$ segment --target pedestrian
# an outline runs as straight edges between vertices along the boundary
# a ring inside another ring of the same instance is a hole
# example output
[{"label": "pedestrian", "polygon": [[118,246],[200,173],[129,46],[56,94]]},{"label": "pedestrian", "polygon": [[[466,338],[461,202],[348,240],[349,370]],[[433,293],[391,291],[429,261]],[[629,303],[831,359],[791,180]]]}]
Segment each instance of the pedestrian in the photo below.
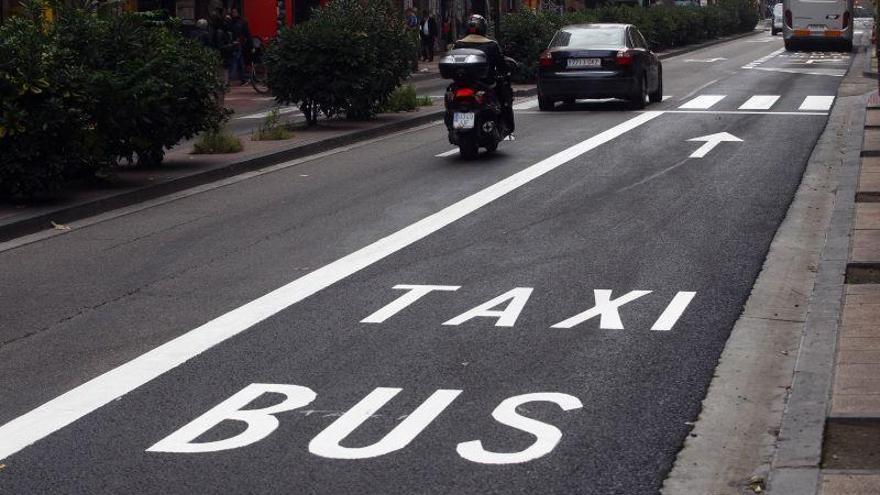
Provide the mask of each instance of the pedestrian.
[{"label": "pedestrian", "polygon": [[422,51],[422,61],[427,61],[432,62],[434,57],[434,44],[438,33],[436,21],[426,9],[419,24],[419,29]]},{"label": "pedestrian", "polygon": [[448,46],[453,43],[453,32],[452,20],[451,15],[447,12],[444,16],[442,22],[442,39],[444,44],[444,48]]},{"label": "pedestrian", "polygon": [[218,17],[212,29],[213,45],[218,51],[220,55],[220,63],[218,67],[218,78],[222,84],[223,91],[222,96],[219,100],[222,107],[225,99],[225,92],[229,85],[229,75],[232,69],[233,63],[233,57],[235,48],[231,34],[228,30],[228,23],[226,18]]},{"label": "pedestrian", "polygon": [[228,25],[227,30],[231,33],[233,48],[232,60],[229,75],[230,81],[238,80],[242,86],[250,81],[244,69],[244,52],[250,49],[251,45],[251,36],[247,22],[239,14],[238,9],[233,7],[230,11],[230,15],[227,18]]},{"label": "pedestrian", "polygon": [[405,12],[405,19],[407,28],[414,31],[418,29],[419,20],[412,8],[408,8]]}]

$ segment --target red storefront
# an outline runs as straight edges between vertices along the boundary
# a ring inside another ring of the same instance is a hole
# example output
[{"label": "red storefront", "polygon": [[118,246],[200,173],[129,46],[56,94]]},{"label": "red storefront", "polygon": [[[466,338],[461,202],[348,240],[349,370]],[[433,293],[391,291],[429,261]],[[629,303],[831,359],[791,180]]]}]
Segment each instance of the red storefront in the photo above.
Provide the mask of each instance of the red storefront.
[{"label": "red storefront", "polygon": [[241,15],[248,20],[250,29],[253,35],[263,38],[272,38],[276,36],[280,26],[289,26],[307,20],[311,9],[325,4],[329,0],[241,0]]}]

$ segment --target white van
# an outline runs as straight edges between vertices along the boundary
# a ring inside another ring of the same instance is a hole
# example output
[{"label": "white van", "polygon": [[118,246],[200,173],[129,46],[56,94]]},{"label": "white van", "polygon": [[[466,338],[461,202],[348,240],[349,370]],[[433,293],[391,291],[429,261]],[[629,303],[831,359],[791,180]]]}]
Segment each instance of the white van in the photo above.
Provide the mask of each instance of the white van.
[{"label": "white van", "polygon": [[784,15],[783,32],[785,47],[789,51],[804,46],[816,47],[823,46],[832,46],[845,51],[851,51],[853,44],[853,0],[783,0]]}]

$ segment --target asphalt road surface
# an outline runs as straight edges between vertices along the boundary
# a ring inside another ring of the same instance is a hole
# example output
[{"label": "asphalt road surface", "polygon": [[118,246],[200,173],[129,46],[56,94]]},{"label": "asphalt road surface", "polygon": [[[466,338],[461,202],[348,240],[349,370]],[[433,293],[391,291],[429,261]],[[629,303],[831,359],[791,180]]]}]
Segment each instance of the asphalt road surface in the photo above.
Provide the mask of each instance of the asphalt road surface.
[{"label": "asphalt road surface", "polygon": [[615,102],[584,102],[552,112],[538,112],[536,100],[519,101],[517,139],[472,163],[461,160],[447,142],[442,125],[430,125],[170,201],[159,201],[52,238],[0,253],[0,467],[0,493],[519,493],[656,494],[694,420],[726,339],[747,297],[823,127],[851,55],[818,52],[786,54],[780,38],[763,33],[663,61],[667,100],[636,113]]}]

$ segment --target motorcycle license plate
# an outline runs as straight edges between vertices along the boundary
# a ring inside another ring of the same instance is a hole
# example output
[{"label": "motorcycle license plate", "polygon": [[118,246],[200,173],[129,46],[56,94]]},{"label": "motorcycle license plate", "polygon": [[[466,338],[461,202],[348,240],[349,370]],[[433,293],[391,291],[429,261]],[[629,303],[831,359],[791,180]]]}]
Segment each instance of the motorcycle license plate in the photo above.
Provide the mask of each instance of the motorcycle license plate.
[{"label": "motorcycle license plate", "polygon": [[470,129],[474,128],[475,122],[475,113],[462,113],[456,112],[453,116],[453,129]]}]

